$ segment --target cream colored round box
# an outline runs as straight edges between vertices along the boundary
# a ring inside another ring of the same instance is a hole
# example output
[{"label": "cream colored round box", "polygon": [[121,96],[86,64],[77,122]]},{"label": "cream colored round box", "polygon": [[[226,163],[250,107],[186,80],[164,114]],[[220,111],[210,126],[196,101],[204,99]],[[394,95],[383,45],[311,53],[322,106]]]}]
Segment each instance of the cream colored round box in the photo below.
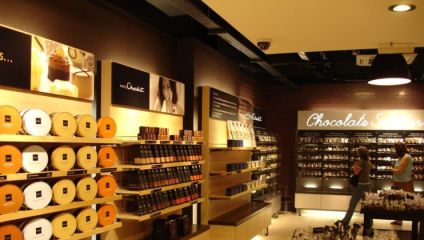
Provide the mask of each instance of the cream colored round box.
[{"label": "cream colored round box", "polygon": [[51,236],[52,236],[53,230],[52,225],[50,221],[44,218],[35,218],[37,219],[28,220],[21,223],[20,226],[23,236],[25,240],[50,240]]},{"label": "cream colored round box", "polygon": [[76,156],[74,151],[71,147],[64,145],[60,146],[53,150],[51,157],[51,162],[54,168],[60,171],[67,171],[71,169],[74,165],[76,161]]},{"label": "cream colored round box", "polygon": [[75,119],[73,115],[67,112],[57,112],[59,113],[54,113],[50,114],[51,119],[52,121],[52,125],[50,134],[55,136],[66,137],[73,137],[76,132],[77,128],[77,124]]},{"label": "cream colored round box", "polygon": [[51,202],[52,198],[52,190],[50,186],[46,183],[42,181],[38,181],[40,182],[35,182],[31,183],[29,182],[21,186],[21,190],[22,190],[24,198],[24,204],[27,208],[32,209],[41,209],[46,207]]},{"label": "cream colored round box", "polygon": [[26,135],[39,136],[45,136],[50,132],[51,126],[51,119],[49,115],[44,111],[39,109],[30,109],[28,110],[24,110],[20,111],[20,112],[22,119],[23,125],[22,123],[22,128],[19,133]]},{"label": "cream colored round box", "polygon": [[90,115],[86,114],[82,115],[79,115],[75,116],[75,117],[77,124],[77,136],[83,137],[86,138],[94,138],[97,133],[98,128],[96,120]]},{"label": "cream colored round box", "polygon": [[32,145],[27,147],[22,150],[22,168],[27,172],[31,173],[40,172],[44,170],[47,167],[48,163],[48,154],[44,148],[40,146],[36,145]]},{"label": "cream colored round box", "polygon": [[77,151],[77,162],[78,166],[84,169],[92,169],[96,166],[97,162],[97,153],[95,149],[91,146],[86,146],[79,148]]}]

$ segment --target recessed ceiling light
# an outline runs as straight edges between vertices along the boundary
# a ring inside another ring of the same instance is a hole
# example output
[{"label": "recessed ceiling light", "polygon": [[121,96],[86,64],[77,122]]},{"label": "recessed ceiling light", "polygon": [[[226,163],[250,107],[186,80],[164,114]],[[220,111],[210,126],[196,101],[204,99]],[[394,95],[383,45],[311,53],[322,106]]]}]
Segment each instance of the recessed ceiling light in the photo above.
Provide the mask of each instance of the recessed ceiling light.
[{"label": "recessed ceiling light", "polygon": [[391,11],[398,12],[402,12],[411,11],[415,9],[416,7],[415,5],[409,4],[399,4],[397,5],[393,5],[388,8]]}]

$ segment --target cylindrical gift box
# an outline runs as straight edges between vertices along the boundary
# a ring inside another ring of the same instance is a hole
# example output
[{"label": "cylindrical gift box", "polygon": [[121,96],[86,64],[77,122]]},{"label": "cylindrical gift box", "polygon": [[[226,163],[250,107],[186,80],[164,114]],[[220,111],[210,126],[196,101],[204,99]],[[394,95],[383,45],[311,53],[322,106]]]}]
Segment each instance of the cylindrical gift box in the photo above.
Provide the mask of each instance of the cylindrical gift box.
[{"label": "cylindrical gift box", "polygon": [[108,117],[103,117],[99,119],[98,120],[97,122],[98,126],[98,136],[102,138],[112,138],[115,136],[117,129],[115,121],[112,118]]},{"label": "cylindrical gift box", "polygon": [[17,212],[19,210],[23,203],[23,194],[20,188],[12,184],[7,184],[0,187],[0,214],[4,214],[13,213]]},{"label": "cylindrical gift box", "polygon": [[22,232],[21,231],[17,226],[10,224],[8,224],[0,227],[0,239],[5,240],[22,240],[23,238]]},{"label": "cylindrical gift box", "polygon": [[28,110],[24,110],[20,111],[20,113],[22,117],[23,125],[22,123],[22,128],[20,132],[22,134],[36,136],[46,136],[50,131],[52,125],[50,116],[44,111],[39,109],[30,109]]},{"label": "cylindrical gift box", "polygon": [[80,200],[87,201],[91,200],[95,198],[98,190],[97,183],[93,178],[89,177],[85,177],[85,178],[78,179],[74,182],[76,182],[76,192],[77,196]]},{"label": "cylindrical gift box", "polygon": [[116,181],[114,177],[110,175],[106,175],[104,176],[100,176],[97,178],[98,194],[102,197],[108,197],[113,195],[117,187],[117,185]]},{"label": "cylindrical gift box", "polygon": [[76,160],[76,156],[74,151],[71,147],[64,145],[58,147],[54,149],[51,155],[51,162],[54,168],[61,171],[67,171],[71,169],[74,165]]},{"label": "cylindrical gift box", "polygon": [[74,199],[76,195],[76,189],[75,185],[72,180],[67,179],[64,179],[60,180],[55,183],[54,184],[52,188],[52,198],[54,202],[60,205],[63,205],[71,203]]},{"label": "cylindrical gift box", "polygon": [[14,146],[10,145],[4,145],[0,147],[0,174],[12,174],[17,173],[20,169],[22,165],[22,155],[19,149]]},{"label": "cylindrical gift box", "polygon": [[105,204],[101,206],[98,211],[98,220],[100,225],[104,227],[112,224],[115,222],[116,214],[116,209],[113,205],[109,204]]},{"label": "cylindrical gift box", "polygon": [[77,129],[77,124],[75,119],[73,115],[67,112],[57,112],[59,113],[54,113],[50,114],[51,120],[52,120],[51,135],[53,135],[63,137],[73,137]]},{"label": "cylindrical gift box", "polygon": [[22,223],[21,226],[22,233],[25,240],[50,240],[51,236],[52,236],[53,230],[52,225],[50,221],[44,218],[36,218]]},{"label": "cylindrical gift box", "polygon": [[40,172],[44,170],[47,167],[48,163],[48,155],[46,151],[43,147],[37,145],[33,145],[27,147],[22,150],[22,168],[27,172],[31,173]]},{"label": "cylindrical gift box", "polygon": [[24,204],[27,208],[32,209],[41,209],[46,207],[51,202],[52,198],[52,190],[50,186],[45,182],[41,181],[37,181],[39,182],[27,183],[21,186],[24,198]]},{"label": "cylindrical gift box", "polygon": [[18,110],[13,107],[9,106],[0,106],[0,134],[17,134],[21,128],[22,126],[22,119],[20,115]]},{"label": "cylindrical gift box", "polygon": [[97,154],[96,150],[91,146],[86,146],[79,148],[77,151],[77,163],[79,167],[86,169],[92,169],[96,166],[98,157]]},{"label": "cylindrical gift box", "polygon": [[86,114],[82,114],[84,115],[79,115],[75,116],[75,118],[77,122],[77,136],[83,137],[86,138],[92,138],[96,135],[98,128],[96,120],[90,115]]},{"label": "cylindrical gift box", "polygon": [[99,151],[98,156],[99,165],[102,167],[106,168],[113,167],[115,163],[116,158],[116,154],[113,148],[108,146],[104,146],[106,147],[102,147]]},{"label": "cylindrical gift box", "polygon": [[90,208],[84,208],[86,209],[81,209],[74,213],[76,217],[77,223],[77,229],[82,232],[85,232],[93,230],[97,225],[98,221],[98,217],[97,213],[94,209]]},{"label": "cylindrical gift box", "polygon": [[73,235],[76,229],[77,222],[75,217],[72,214],[68,213],[59,213],[53,217],[51,221],[53,229],[52,233],[54,237],[59,238],[64,238],[69,237]]}]

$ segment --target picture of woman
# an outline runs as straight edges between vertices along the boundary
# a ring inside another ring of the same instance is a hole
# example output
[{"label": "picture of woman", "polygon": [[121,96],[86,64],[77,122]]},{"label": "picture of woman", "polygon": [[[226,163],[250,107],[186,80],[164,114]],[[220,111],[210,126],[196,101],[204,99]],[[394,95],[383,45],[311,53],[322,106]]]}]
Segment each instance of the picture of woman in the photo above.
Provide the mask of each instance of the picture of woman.
[{"label": "picture of woman", "polygon": [[[184,113],[184,109],[182,105],[181,106],[181,101],[180,97],[184,98],[184,94],[179,95],[178,92],[185,92],[181,89],[184,85],[176,82],[167,78],[159,76],[157,87],[157,91],[153,90],[153,95],[156,91],[156,98],[154,102],[153,108],[151,110],[169,113],[181,115],[185,114]],[[180,91],[177,90],[179,84]]]}]

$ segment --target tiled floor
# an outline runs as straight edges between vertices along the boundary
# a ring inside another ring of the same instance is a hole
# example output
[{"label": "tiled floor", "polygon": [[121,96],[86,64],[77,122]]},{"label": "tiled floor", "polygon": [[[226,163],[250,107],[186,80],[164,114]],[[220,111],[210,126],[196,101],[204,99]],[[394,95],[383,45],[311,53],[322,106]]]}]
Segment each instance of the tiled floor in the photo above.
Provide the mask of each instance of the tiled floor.
[{"label": "tiled floor", "polygon": [[[271,224],[268,229],[268,236],[265,236],[264,233],[258,235],[251,240],[288,240],[292,236],[294,228],[319,227],[323,227],[326,225],[333,225],[337,219],[342,219],[345,213],[345,212],[317,211],[309,211],[303,210],[301,216],[298,216],[298,214],[289,212],[280,213],[277,218],[273,218]],[[390,224],[391,220],[374,220],[373,229],[383,229],[404,230],[411,231],[412,225],[410,221],[404,221],[402,226],[395,226]],[[355,213],[350,223],[363,223],[363,215]]]}]

